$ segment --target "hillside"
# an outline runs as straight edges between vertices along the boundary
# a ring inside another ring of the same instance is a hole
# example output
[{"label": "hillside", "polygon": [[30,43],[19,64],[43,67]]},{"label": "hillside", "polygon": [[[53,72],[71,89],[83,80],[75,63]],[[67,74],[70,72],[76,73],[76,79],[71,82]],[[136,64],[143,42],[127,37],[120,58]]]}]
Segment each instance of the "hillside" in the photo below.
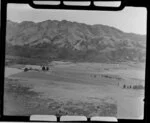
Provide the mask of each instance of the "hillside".
[{"label": "hillside", "polygon": [[41,22],[36,23],[30,21],[26,21],[19,23],[13,22],[9,20],[7,22],[6,49],[6,54],[8,55],[25,57],[30,58],[41,58],[49,60],[57,59],[62,60],[84,61],[95,62],[111,62],[132,61],[141,62],[145,61],[146,41],[146,35],[141,35],[130,33],[126,33],[120,30],[113,27],[108,26],[99,24],[93,25],[89,25],[82,23],[72,22],[64,20],[60,21],[54,20],[48,20]]}]

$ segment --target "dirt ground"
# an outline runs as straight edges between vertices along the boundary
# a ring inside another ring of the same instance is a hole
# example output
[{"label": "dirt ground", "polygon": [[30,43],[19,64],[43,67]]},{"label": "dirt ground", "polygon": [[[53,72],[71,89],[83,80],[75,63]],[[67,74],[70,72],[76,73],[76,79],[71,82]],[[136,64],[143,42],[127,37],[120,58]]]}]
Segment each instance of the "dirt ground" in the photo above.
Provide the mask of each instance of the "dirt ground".
[{"label": "dirt ground", "polygon": [[[95,116],[114,116],[118,118],[143,118],[143,106],[144,90],[132,89],[123,89],[121,85],[125,84],[129,85],[140,84],[144,85],[144,81],[145,69],[143,64],[127,63],[118,64],[84,63],[75,63],[67,62],[55,61],[49,64],[50,68],[49,72],[45,72],[27,71],[29,72],[18,71],[22,67],[19,65],[15,65],[10,68],[6,68],[5,73],[5,82],[4,105],[4,114],[9,115],[20,115],[43,114],[53,114],[58,116],[65,115],[84,115],[88,117]],[[17,72],[13,73],[13,69],[18,69]],[[10,69],[12,70],[10,75]],[[9,69],[9,73],[7,72]]]}]

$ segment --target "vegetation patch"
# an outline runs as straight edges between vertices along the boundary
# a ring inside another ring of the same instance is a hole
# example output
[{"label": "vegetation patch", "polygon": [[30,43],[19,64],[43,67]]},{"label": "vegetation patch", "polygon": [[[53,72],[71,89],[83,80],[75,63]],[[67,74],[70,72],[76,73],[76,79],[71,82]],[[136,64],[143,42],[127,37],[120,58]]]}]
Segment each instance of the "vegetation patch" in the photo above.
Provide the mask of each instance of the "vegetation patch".
[{"label": "vegetation patch", "polygon": [[[4,95],[5,106],[4,110],[5,114],[10,115],[14,114],[12,115],[20,116],[18,115],[28,116],[32,114],[47,114],[59,116],[66,115],[84,115],[88,117],[95,116],[95,115],[104,116],[116,116],[117,114],[117,105],[114,103],[108,103],[106,100],[100,101],[102,103],[93,103],[77,100],[67,100],[65,101],[57,100],[53,98],[41,98],[42,94],[43,93],[39,93],[32,90],[32,86],[28,86],[21,83],[21,80],[14,79],[10,79],[6,78],[5,81],[5,97]],[[10,105],[13,111],[9,112],[9,109]]]}]

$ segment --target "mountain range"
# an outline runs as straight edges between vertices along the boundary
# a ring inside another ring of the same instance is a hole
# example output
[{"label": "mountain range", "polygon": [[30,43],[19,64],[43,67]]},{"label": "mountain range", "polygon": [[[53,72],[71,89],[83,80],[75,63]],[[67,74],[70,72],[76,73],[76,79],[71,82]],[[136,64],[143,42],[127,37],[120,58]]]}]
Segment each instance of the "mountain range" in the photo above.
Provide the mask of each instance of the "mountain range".
[{"label": "mountain range", "polygon": [[94,62],[120,62],[129,61],[144,62],[146,57],[146,35],[142,35],[131,33],[126,33],[116,28],[105,25],[100,24],[90,25],[82,23],[68,21],[66,20],[59,21],[55,20],[48,20],[36,23],[31,21],[24,21],[19,23],[8,20],[7,22],[6,35],[6,54],[8,55],[25,57],[30,58],[40,58],[52,60],[56,59],[61,60],[85,61]]}]

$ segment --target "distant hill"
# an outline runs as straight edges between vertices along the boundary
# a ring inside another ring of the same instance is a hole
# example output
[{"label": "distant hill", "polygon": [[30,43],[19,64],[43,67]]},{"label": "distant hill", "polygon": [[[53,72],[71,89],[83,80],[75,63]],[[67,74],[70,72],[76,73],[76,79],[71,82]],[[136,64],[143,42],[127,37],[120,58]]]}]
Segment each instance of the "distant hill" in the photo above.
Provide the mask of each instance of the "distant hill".
[{"label": "distant hill", "polygon": [[48,20],[41,22],[36,23],[30,21],[26,21],[19,23],[13,22],[9,20],[7,21],[6,52],[8,55],[28,57],[35,58],[42,58],[49,59],[53,60],[53,59],[82,61],[101,62],[113,62],[130,61],[134,61],[141,62],[145,61],[146,43],[146,35],[141,35],[130,33],[126,33],[116,28],[104,25],[99,24],[95,25],[89,25],[82,23],[72,22],[64,20],[60,21],[54,20]]}]

